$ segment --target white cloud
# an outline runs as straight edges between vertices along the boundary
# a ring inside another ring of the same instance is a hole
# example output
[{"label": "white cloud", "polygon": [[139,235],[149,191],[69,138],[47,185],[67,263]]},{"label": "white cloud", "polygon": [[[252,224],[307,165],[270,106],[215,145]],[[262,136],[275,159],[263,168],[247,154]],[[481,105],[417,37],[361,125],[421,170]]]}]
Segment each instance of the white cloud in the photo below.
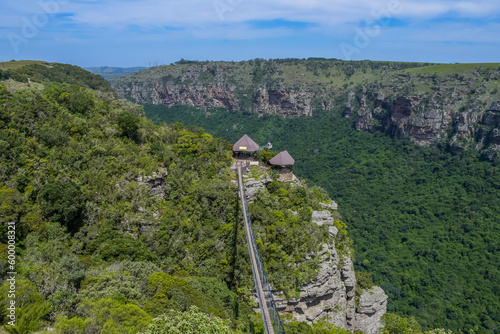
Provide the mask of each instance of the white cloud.
[{"label": "white cloud", "polygon": [[401,16],[405,18],[423,20],[435,18],[444,15],[450,15],[459,18],[467,18],[476,19],[488,17],[492,15],[500,13],[500,2],[488,0],[468,1],[430,1],[426,0],[422,1],[401,0],[401,7],[402,9]]},{"label": "white cloud", "polygon": [[[147,31],[165,27],[178,27],[183,31],[169,31],[165,33],[167,39],[193,38],[202,39],[251,39],[290,36],[294,29],[283,27],[256,29],[249,25],[248,21],[284,20],[313,23],[313,27],[308,29],[308,33],[337,38],[351,38],[355,28],[380,17],[389,16],[404,22],[408,26],[397,28],[382,27],[383,31],[388,35],[394,32],[406,37],[421,40],[435,40],[468,41],[473,37],[491,40],[491,36],[498,35],[500,29],[499,25],[490,25],[490,30],[475,26],[466,20],[487,20],[500,14],[500,1],[496,0],[459,1],[453,0],[344,0],[153,0],[79,0],[75,1],[49,0],[25,0],[7,4],[0,15],[0,26],[19,29],[22,25],[22,17],[29,18],[44,10],[40,3],[57,3],[58,13],[69,13],[70,17],[64,17],[64,23],[71,22],[76,25],[75,30],[92,32],[94,34],[102,29],[119,31],[134,26]],[[456,24],[438,24],[441,17],[455,18]],[[429,22],[430,29],[423,29],[425,22]],[[57,35],[65,35],[62,30]]]},{"label": "white cloud", "polygon": [[328,1],[308,0],[179,0],[135,0],[127,1],[110,0],[101,2],[87,1],[70,2],[63,7],[73,13],[75,22],[98,26],[119,27],[130,24],[145,25],[195,26],[202,24],[217,24],[221,22],[219,13],[223,13],[224,22],[229,23],[253,20],[265,20],[282,19],[296,21],[302,21],[333,26],[370,19],[373,11],[388,11],[393,3],[400,2],[401,12],[396,15],[406,19],[420,20],[432,18],[447,14],[451,14],[460,17],[476,18],[487,17],[500,12],[500,2],[489,0],[470,1],[430,0],[389,0],[385,1],[361,0],[354,2],[350,0],[332,0]]},{"label": "white cloud", "polygon": [[32,15],[43,10],[41,3],[57,3],[60,12],[72,13],[72,18],[75,23],[119,29],[132,24],[142,26],[163,26],[190,27],[210,24],[215,25],[223,23],[240,23],[252,20],[268,20],[281,19],[293,21],[308,22],[332,27],[364,20],[372,20],[372,12],[389,13],[395,2],[399,4],[399,12],[391,14],[405,20],[425,20],[445,15],[452,15],[462,18],[485,18],[500,14],[500,2],[496,0],[459,1],[453,0],[377,0],[327,0],[323,1],[315,0],[129,0],[125,1],[115,0],[98,1],[94,0],[65,1],[60,0],[25,0],[9,3],[0,15],[0,22],[8,22],[8,26],[20,23],[19,16]]}]

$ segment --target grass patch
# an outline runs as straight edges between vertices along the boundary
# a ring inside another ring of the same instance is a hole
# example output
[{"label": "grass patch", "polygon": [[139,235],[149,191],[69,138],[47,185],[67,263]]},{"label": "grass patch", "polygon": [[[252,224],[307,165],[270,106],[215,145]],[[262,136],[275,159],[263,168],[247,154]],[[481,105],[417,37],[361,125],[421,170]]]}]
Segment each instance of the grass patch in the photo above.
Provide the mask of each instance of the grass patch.
[{"label": "grass patch", "polygon": [[402,71],[407,73],[414,74],[420,73],[423,74],[435,74],[444,75],[459,74],[478,68],[488,69],[489,68],[500,68],[500,63],[466,63],[462,64],[440,64],[427,66],[423,67],[411,68],[403,70]]},{"label": "grass patch", "polygon": [[4,62],[0,62],[0,69],[5,70],[13,70],[21,68],[25,66],[36,64],[40,64],[45,65],[49,68],[50,64],[44,61],[30,60],[24,60],[16,61],[10,60],[12,61]]}]

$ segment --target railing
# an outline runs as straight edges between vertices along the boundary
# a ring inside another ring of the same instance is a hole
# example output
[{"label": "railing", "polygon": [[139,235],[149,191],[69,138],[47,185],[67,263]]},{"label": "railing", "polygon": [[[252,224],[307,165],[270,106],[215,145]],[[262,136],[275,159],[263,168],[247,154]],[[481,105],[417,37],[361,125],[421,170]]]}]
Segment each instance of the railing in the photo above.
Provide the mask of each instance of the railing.
[{"label": "railing", "polygon": [[255,238],[253,231],[246,199],[246,192],[242,174],[242,170],[240,165],[238,165],[238,183],[241,202],[247,242],[248,245],[254,280],[266,334],[286,334],[284,327],[279,315],[272,293],[271,287],[267,279],[262,261],[259,254]]}]

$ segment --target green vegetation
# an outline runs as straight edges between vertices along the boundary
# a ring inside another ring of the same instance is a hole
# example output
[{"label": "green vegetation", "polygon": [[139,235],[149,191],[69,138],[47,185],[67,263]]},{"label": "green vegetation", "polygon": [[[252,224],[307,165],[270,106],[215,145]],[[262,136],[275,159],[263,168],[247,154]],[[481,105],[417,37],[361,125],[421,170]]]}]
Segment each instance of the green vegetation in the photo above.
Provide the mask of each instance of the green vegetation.
[{"label": "green vegetation", "polygon": [[29,60],[23,60],[19,61],[11,60],[12,61],[4,62],[0,62],[0,69],[3,70],[15,70],[23,67],[29,65],[41,64],[45,65],[49,65],[49,63],[43,61]]},{"label": "green vegetation", "polygon": [[130,98],[130,86],[138,84],[152,90],[156,83],[179,85],[202,84],[213,84],[216,77],[218,84],[222,83],[235,87],[233,92],[241,110],[248,112],[252,110],[252,95],[255,89],[264,87],[278,90],[282,89],[283,83],[292,90],[305,89],[309,92],[320,92],[324,96],[336,96],[340,89],[353,89],[359,84],[363,84],[390,80],[389,76],[398,71],[426,66],[429,63],[420,63],[369,61],[344,61],[336,59],[311,58],[307,59],[274,59],[266,60],[257,58],[252,60],[239,62],[195,61],[182,60],[171,65],[155,67],[124,77],[109,79],[116,91],[126,87],[124,93],[125,97]]},{"label": "green vegetation", "polygon": [[[42,319],[52,308],[37,291],[37,288],[29,280],[20,280],[16,282],[16,289],[15,298],[16,306],[15,311],[16,319],[15,326],[7,325],[4,327],[10,334],[25,334],[37,330],[42,323]],[[12,294],[10,291],[11,281],[6,281],[2,286],[0,290],[0,304],[2,308],[0,315],[2,323],[7,323],[13,319],[10,316],[10,311],[6,309],[10,306],[10,300],[7,295]]]},{"label": "green vegetation", "polygon": [[[50,73],[37,65],[29,65],[8,73],[10,79],[23,79],[22,73],[41,78],[37,87],[30,87],[29,82],[10,91],[0,83],[0,264],[2,280],[7,278],[7,224],[14,221],[16,225],[18,332],[30,333],[44,326],[54,327],[60,333],[135,333],[148,330],[150,323],[166,327],[172,319],[169,315],[191,320],[189,326],[200,326],[193,320],[210,318],[216,328],[226,328],[235,333],[255,333],[261,322],[251,309],[253,282],[241,220],[234,173],[228,168],[231,162],[231,144],[224,139],[213,137],[202,129],[177,123],[156,125],[143,117],[143,107],[116,98],[106,90],[90,90],[95,78],[75,75],[70,84],[56,80],[66,80],[64,73],[72,68],[54,64]],[[312,278],[319,263],[319,258],[304,256],[319,250],[328,235],[327,229],[311,222],[311,212],[329,199],[325,191],[315,187],[293,186],[274,181],[269,190],[261,189],[250,209],[255,216],[254,225],[263,257],[268,263],[270,283],[291,297],[301,284]],[[161,191],[153,193],[147,180],[154,180],[162,185]],[[1,293],[2,312],[6,312],[7,294]],[[2,325],[7,323],[6,313],[1,313]]]},{"label": "green vegetation", "polygon": [[152,323],[143,334],[210,334],[214,333],[227,334],[233,333],[228,322],[216,317],[212,317],[200,311],[194,305],[186,312],[181,312],[173,310],[169,310],[166,314],[154,319]]},{"label": "green vegetation", "polygon": [[462,74],[467,71],[472,71],[476,69],[496,69],[500,67],[500,63],[458,63],[454,64],[438,64],[422,67],[403,70],[408,73],[422,73],[420,74],[432,73],[442,75],[458,74]]},{"label": "green vegetation", "polygon": [[[319,116],[324,113],[343,111],[359,120],[357,126],[366,131],[383,133],[400,138],[410,138],[425,145],[446,144],[450,152],[481,151],[483,160],[492,161],[500,157],[497,141],[498,122],[497,103],[500,99],[500,63],[470,64],[442,64],[362,61],[343,61],[335,59],[311,58],[307,59],[257,59],[239,62],[204,62],[182,61],[173,65],[151,68],[128,77],[111,80],[111,84],[120,96],[142,104],[164,104],[169,106],[192,105],[202,109],[221,107],[230,110],[240,110],[244,115],[261,114],[280,114],[290,116]],[[259,131],[266,131],[269,126],[267,122],[258,122],[265,127]],[[228,128],[227,123],[213,125]],[[233,135],[225,133],[226,139]],[[213,122],[207,119],[202,124]]]},{"label": "green vegetation", "polygon": [[[287,334],[347,334],[352,333],[346,330],[327,323],[321,321],[315,323],[311,326],[307,324],[302,322],[294,321],[292,319],[285,316],[285,330]],[[360,334],[363,332],[355,332],[355,334]]]},{"label": "green vegetation", "polygon": [[381,286],[389,296],[388,310],[401,316],[414,316],[424,330],[435,327],[485,333],[498,330],[500,323],[500,272],[497,267],[500,262],[500,200],[498,195],[500,187],[500,171],[498,163],[481,162],[473,151],[460,155],[451,155],[439,147],[429,148],[417,147],[408,142],[392,139],[379,133],[373,134],[356,131],[353,126],[354,120],[340,117],[342,110],[320,114],[311,118],[286,118],[274,116],[258,116],[220,110],[201,111],[187,107],[166,108],[161,106],[145,105],[146,115],[154,121],[182,122],[189,125],[200,125],[215,135],[224,137],[233,143],[245,132],[261,145],[270,140],[276,150],[286,149],[295,159],[294,173],[311,183],[324,187],[337,202],[354,242],[356,270],[372,273],[374,283]]},{"label": "green vegetation", "polygon": [[77,66],[57,63],[50,63],[34,61],[13,61],[0,63],[0,81],[4,80],[11,79],[17,82],[28,83],[44,83],[55,82],[76,85],[86,88],[108,92],[113,92],[108,82],[102,77],[90,73]]},{"label": "green vegetation", "polygon": [[421,327],[418,323],[414,317],[407,318],[403,318],[395,314],[387,313],[382,316],[383,329],[383,333],[390,334],[400,334],[421,333]]}]

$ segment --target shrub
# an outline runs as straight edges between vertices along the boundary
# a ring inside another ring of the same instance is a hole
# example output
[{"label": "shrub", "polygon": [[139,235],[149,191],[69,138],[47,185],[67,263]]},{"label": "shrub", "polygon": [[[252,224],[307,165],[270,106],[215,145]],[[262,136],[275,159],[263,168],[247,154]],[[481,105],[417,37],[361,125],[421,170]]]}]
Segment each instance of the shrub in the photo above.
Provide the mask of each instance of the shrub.
[{"label": "shrub", "polygon": [[382,333],[387,334],[400,334],[421,333],[421,327],[415,319],[414,317],[406,318],[400,316],[395,314],[387,313],[381,317],[383,325]]},{"label": "shrub", "polygon": [[139,334],[216,334],[229,334],[233,333],[230,328],[229,322],[217,317],[209,315],[200,311],[197,307],[193,306],[187,311],[183,312],[172,310],[154,319],[145,332]]},{"label": "shrub", "polygon": [[118,115],[118,124],[121,129],[122,129],[123,133],[127,135],[129,139],[133,139],[134,138],[139,127],[140,118],[136,115],[131,112],[125,111]]},{"label": "shrub", "polygon": [[81,217],[82,202],[80,186],[70,181],[68,182],[50,181],[42,187],[38,195],[38,200],[46,217],[64,224],[67,228],[75,227]]},{"label": "shrub", "polygon": [[128,303],[124,304],[112,299],[103,299],[96,301],[87,300],[83,303],[78,310],[79,316],[75,318],[59,317],[54,327],[64,329],[65,333],[79,333],[80,330],[86,333],[117,334],[134,334],[146,327],[151,320],[150,316],[136,305]]}]

